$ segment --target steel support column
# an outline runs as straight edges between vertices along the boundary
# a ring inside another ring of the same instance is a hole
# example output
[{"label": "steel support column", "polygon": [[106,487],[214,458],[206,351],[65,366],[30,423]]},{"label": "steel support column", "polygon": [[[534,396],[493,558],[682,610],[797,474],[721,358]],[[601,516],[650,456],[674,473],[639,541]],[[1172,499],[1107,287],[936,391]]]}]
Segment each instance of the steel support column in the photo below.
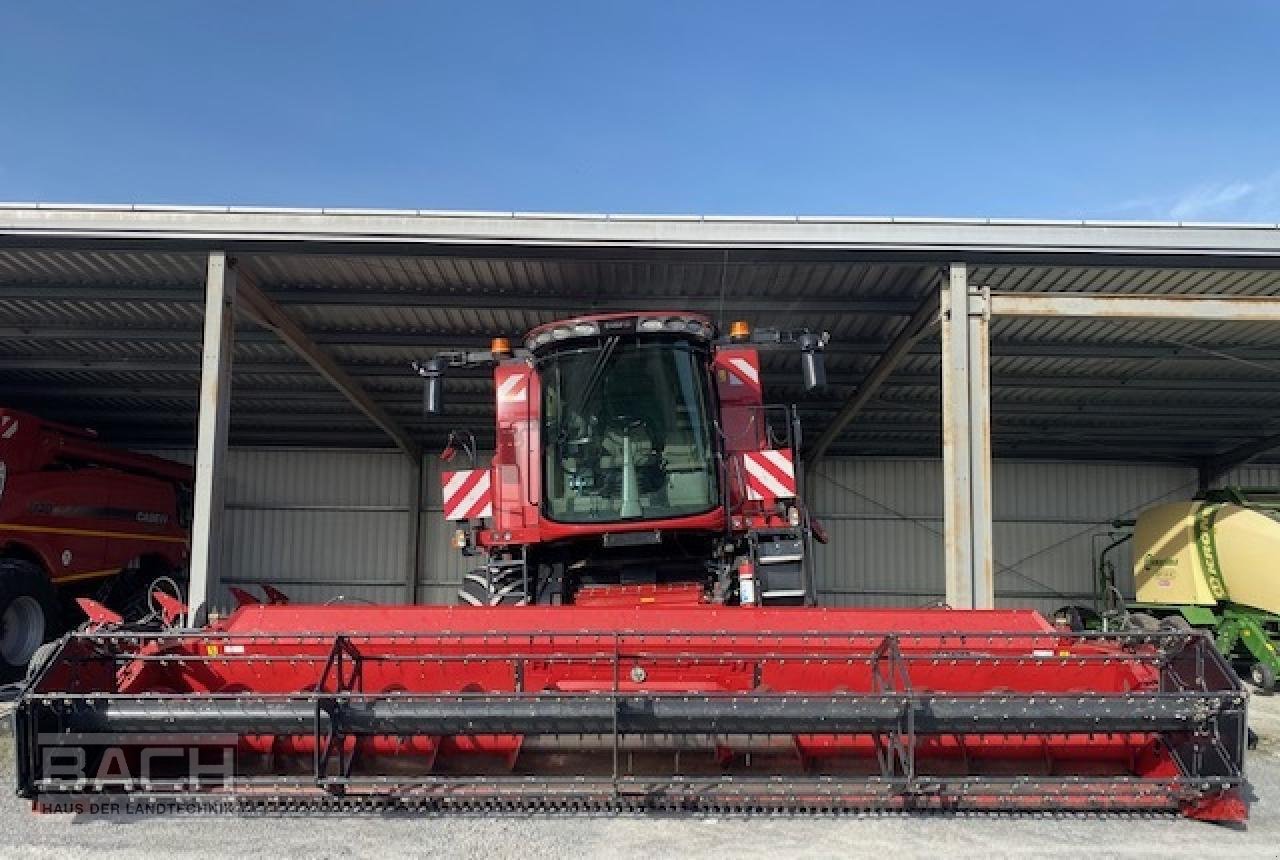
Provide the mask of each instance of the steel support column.
[{"label": "steel support column", "polygon": [[422,519],[424,479],[425,475],[423,457],[419,454],[415,459],[410,471],[411,484],[409,496],[408,555],[405,589],[405,604],[417,604],[417,584],[422,555],[421,546],[421,525]]},{"label": "steel support column", "polygon": [[943,470],[945,514],[944,541],[946,602],[955,609],[994,607],[991,510],[991,448],[988,316],[984,292],[969,288],[965,263],[951,264],[941,292],[943,427]]},{"label": "steel support column", "polygon": [[237,291],[237,275],[226,254],[217,250],[208,255],[196,455],[189,593],[190,623],[201,624],[206,620],[210,602],[218,593],[221,571],[221,527],[230,405],[232,356],[234,343],[234,321]]}]

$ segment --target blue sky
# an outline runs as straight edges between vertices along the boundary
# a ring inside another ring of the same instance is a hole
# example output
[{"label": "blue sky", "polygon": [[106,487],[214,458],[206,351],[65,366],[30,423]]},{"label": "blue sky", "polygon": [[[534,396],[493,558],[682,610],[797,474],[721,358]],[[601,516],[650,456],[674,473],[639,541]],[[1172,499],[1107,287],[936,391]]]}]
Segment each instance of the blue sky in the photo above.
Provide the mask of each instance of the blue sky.
[{"label": "blue sky", "polygon": [[63,2],[0,5],[0,199],[23,200],[574,211],[1280,220],[1280,4],[1264,0],[1205,2],[684,2],[582,3]]}]

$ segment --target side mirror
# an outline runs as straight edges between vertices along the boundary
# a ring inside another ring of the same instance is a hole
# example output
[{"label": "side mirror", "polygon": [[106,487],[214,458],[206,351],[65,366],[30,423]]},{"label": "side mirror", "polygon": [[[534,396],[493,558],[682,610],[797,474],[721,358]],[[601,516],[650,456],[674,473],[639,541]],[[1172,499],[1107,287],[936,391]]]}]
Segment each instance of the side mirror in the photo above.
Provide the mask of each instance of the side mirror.
[{"label": "side mirror", "polygon": [[823,339],[818,335],[805,332],[799,339],[802,352],[802,371],[805,390],[809,391],[826,385],[826,379],[824,355],[822,351]]},{"label": "side mirror", "polygon": [[444,371],[446,364],[442,359],[434,358],[429,360],[418,368],[420,374],[424,379],[424,397],[423,404],[424,414],[431,415],[443,414],[443,391]]}]

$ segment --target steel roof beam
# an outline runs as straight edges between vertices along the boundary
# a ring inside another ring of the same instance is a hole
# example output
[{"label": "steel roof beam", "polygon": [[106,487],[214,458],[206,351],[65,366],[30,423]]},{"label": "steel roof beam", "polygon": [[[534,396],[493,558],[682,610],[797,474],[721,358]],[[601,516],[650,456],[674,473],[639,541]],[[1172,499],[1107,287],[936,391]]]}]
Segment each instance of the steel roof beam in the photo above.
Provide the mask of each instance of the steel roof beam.
[{"label": "steel roof beam", "polygon": [[[1039,375],[995,374],[990,381],[993,386],[1045,389],[1095,389],[1161,391],[1280,392],[1271,378],[1242,378],[1201,376],[1185,378],[1156,378],[1098,377],[1078,375],[1043,376]],[[183,359],[64,357],[20,355],[0,355],[0,371],[88,371],[114,373],[199,373],[199,362],[197,358]],[[345,364],[346,371],[354,378],[377,378],[387,382],[401,381],[407,386],[417,385],[417,378],[401,363],[369,364]],[[237,376],[258,374],[307,375],[316,372],[312,366],[300,363],[237,361],[234,370]],[[884,384],[886,388],[905,387],[940,388],[939,375],[932,374],[893,374]],[[829,385],[857,387],[865,377],[860,374],[828,373]],[[485,379],[487,374],[462,369],[451,376],[461,379]],[[770,389],[785,390],[789,386],[773,385]]]},{"label": "steel roof beam", "polygon": [[[996,440],[997,458],[1015,453],[1019,456],[1033,456],[1048,460],[1063,460],[1084,452],[1095,458],[1121,462],[1144,461],[1154,459],[1175,460],[1191,469],[1203,453],[1195,447],[1169,445],[1153,446],[1134,443],[1130,445],[1092,445],[1059,440],[1046,445],[1029,436]],[[380,429],[365,431],[358,428],[291,428],[284,430],[244,427],[231,430],[231,447],[253,444],[250,440],[271,440],[273,444],[341,447],[354,441],[389,448],[396,448]],[[832,456],[906,456],[938,459],[939,445],[937,438],[910,437],[906,439],[849,439],[847,443],[834,447]],[[171,432],[156,432],[137,427],[115,428],[103,438],[113,442],[127,440],[131,443],[157,446],[178,445],[190,448],[195,434],[175,429]],[[424,436],[425,447],[431,448],[444,445],[448,433]],[[477,437],[481,451],[491,450],[494,439],[490,437]]]},{"label": "steel roof beam", "polygon": [[[1054,433],[1059,426],[1075,434],[1150,434],[1153,426],[1208,439],[1220,440],[1224,434],[1247,438],[1259,436],[1258,429],[1274,423],[1270,414],[1239,408],[1230,413],[1211,418],[1168,411],[1083,414],[1066,409],[1045,408],[1030,412],[1014,409],[998,413],[996,432],[1019,432]],[[152,422],[181,423],[195,419],[194,400],[187,400],[178,408],[152,405],[144,422],[137,419],[137,407],[130,403],[86,406],[83,399],[23,397],[19,395],[9,401],[14,404],[38,403],[43,414],[92,425],[130,424]],[[232,398],[238,404],[233,413],[232,422],[360,422],[368,419],[358,410],[347,411],[341,408],[343,401],[314,398],[292,398],[291,402],[301,406],[308,403],[321,408],[267,409],[261,398]],[[867,409],[868,421],[847,427],[842,436],[860,433],[874,434],[900,428],[940,433],[939,409],[904,409],[880,406]],[[448,416],[425,416],[417,411],[418,401],[401,398],[386,405],[403,424],[418,426],[448,426],[469,421],[487,424],[492,416],[487,397],[466,400],[456,404],[471,409]],[[830,413],[831,404],[801,404],[798,409],[805,415],[822,416]],[[281,399],[273,394],[266,398],[269,403]]]},{"label": "steel roof beam", "polygon": [[[1211,377],[1177,378],[1143,378],[1072,376],[1052,376],[992,374],[991,385],[995,387],[1009,387],[1041,390],[1062,389],[1106,389],[1117,392],[1131,390],[1154,391],[1228,391],[1245,392],[1254,391],[1280,393],[1275,380],[1252,378]],[[941,383],[934,374],[893,375],[886,383],[886,387],[904,387],[937,388]]]},{"label": "steel roof beam", "polygon": [[875,396],[903,359],[924,336],[932,331],[938,320],[939,306],[938,272],[928,273],[926,280],[927,294],[860,384],[828,424],[814,445],[805,455],[806,464],[813,465],[819,461],[846,427]]},{"label": "steel roof beam", "polygon": [[0,206],[0,236],[9,244],[135,244],[159,248],[302,248],[372,252],[405,248],[467,247],[484,250],[543,248],[555,253],[584,248],[678,252],[715,251],[730,248],[766,253],[771,249],[815,255],[824,251],[933,255],[935,259],[1062,256],[1073,258],[1159,259],[1186,261],[1280,256],[1280,234],[1273,224],[1190,224],[1174,222],[1073,221],[815,216],[746,217],[545,213],[334,210],[280,210],[219,207],[113,207],[15,203]]},{"label": "steel roof beam", "polygon": [[1058,292],[1025,293],[993,292],[989,298],[990,313],[995,316],[1029,317],[1134,319],[1228,322],[1280,322],[1280,297],[1261,297],[1149,294],[1105,294]]},{"label": "steel roof beam", "polygon": [[332,357],[311,340],[298,323],[258,288],[251,274],[242,268],[240,273],[239,300],[241,308],[258,323],[272,331],[302,359],[332,384],[358,409],[386,433],[415,463],[421,461],[422,449],[405,427],[372,398],[366,390]]},{"label": "steel roof beam", "polygon": [[915,306],[914,300],[892,297],[877,297],[841,299],[804,297],[791,299],[775,299],[727,295],[723,298],[680,295],[661,296],[637,295],[623,299],[576,295],[569,289],[555,296],[533,296],[514,291],[504,293],[468,292],[438,294],[388,290],[369,291],[289,290],[285,288],[277,293],[281,304],[292,305],[380,307],[414,307],[433,306],[468,309],[528,310],[578,315],[607,310],[636,311],[697,311],[714,314],[720,311],[739,313],[775,313],[779,312],[896,315],[910,314]]},{"label": "steel roof beam", "polygon": [[[468,285],[466,292],[423,292],[412,289],[291,288],[259,279],[259,283],[274,290],[273,299],[281,305],[401,308],[430,307],[543,311],[576,315],[600,310],[651,311],[677,310],[716,313],[721,310],[738,313],[773,313],[782,312],[850,314],[909,315],[918,302],[893,296],[856,298],[807,297],[787,299],[726,295],[723,301],[717,296],[639,295],[626,298],[603,298],[589,294],[575,295],[573,288],[562,289],[554,295],[531,295],[515,290],[499,291]],[[80,285],[0,284],[0,298],[33,301],[123,301],[188,302],[197,306],[202,299],[202,291],[193,287],[146,287],[126,285]]]},{"label": "steel roof beam", "polygon": [[[1135,441],[1125,445],[1113,444],[1101,445],[1058,440],[1044,440],[1042,436],[1017,436],[1005,439],[996,437],[995,443],[997,458],[1032,458],[1056,461],[1079,458],[1098,459],[1115,462],[1173,462],[1192,468],[1204,455],[1193,445],[1154,445]],[[318,445],[330,448],[347,446],[389,448],[387,434],[375,429],[363,430],[354,427],[331,427],[327,429],[296,427],[281,431],[251,427],[236,427],[232,432],[232,445],[270,444],[275,445]],[[912,435],[909,439],[851,439],[832,448],[831,457],[913,457],[937,459],[941,440]],[[111,442],[158,447],[191,448],[193,434],[181,430],[157,431],[128,426],[103,436]],[[424,434],[424,447],[434,448],[444,444],[447,434]],[[479,436],[480,449],[492,448],[493,436]]]},{"label": "steel roof beam", "polygon": [[[1207,415],[1183,407],[1165,405],[1162,400],[1146,405],[1128,398],[1120,409],[1094,403],[1004,401],[996,398],[992,408],[1000,413],[1102,418],[1137,418],[1154,416],[1198,422],[1232,418],[1253,418],[1271,420],[1276,412],[1274,407],[1215,403],[1211,400],[1200,400],[1196,405],[1214,413]],[[14,383],[0,388],[7,397],[53,402],[90,398],[110,400],[196,400],[197,390],[186,387],[116,387]],[[275,387],[260,388],[242,385],[232,392],[232,401],[317,401],[340,400],[343,396],[333,388]],[[873,399],[865,408],[866,412],[907,412],[936,416],[940,414],[940,403],[932,400],[895,400]],[[416,407],[421,404],[420,392],[414,390],[370,391],[379,402],[393,407],[407,403]],[[843,406],[844,401],[819,397],[793,398],[802,411],[835,411]],[[449,402],[467,405],[493,405],[493,396],[486,392],[449,392]]]},{"label": "steel roof beam", "polygon": [[[1007,439],[1026,438],[1047,441],[1060,440],[1102,445],[1114,442],[1145,442],[1153,437],[1153,427],[1071,427],[1062,425],[1004,426],[993,428],[994,437]],[[329,427],[337,431],[362,427],[363,419],[358,414],[327,413],[259,414],[238,417],[231,421],[231,428],[243,430],[276,427]],[[889,434],[900,438],[941,440],[941,431],[915,422],[880,421],[846,431],[841,438],[846,441],[862,436],[874,437]],[[189,411],[150,415],[146,422],[115,418],[93,422],[93,426],[103,432],[134,428],[144,423],[154,426],[195,426],[196,412]],[[1248,433],[1206,433],[1195,427],[1169,427],[1161,432],[1164,438],[1205,442],[1201,449],[1207,449],[1224,438],[1248,439]],[[422,418],[405,422],[417,428],[445,430],[467,425],[469,418],[474,420],[473,430],[480,430],[488,421],[486,416],[453,416],[453,420],[438,418]],[[53,418],[67,417],[55,412]]]},{"label": "steel roof beam", "polygon": [[[1010,342],[992,341],[991,348],[993,357],[1091,358],[1145,361],[1151,359],[1206,361],[1219,357],[1252,361],[1280,361],[1280,346],[1214,346],[1201,349],[1192,346],[1070,342]],[[98,341],[122,338],[138,341],[174,343],[197,343],[200,336],[199,328],[174,328],[79,326],[17,323],[0,326],[0,337],[36,341]],[[320,345],[419,348],[429,349],[433,347],[480,348],[490,343],[488,337],[451,333],[423,331],[361,331],[328,330],[307,332],[311,339]],[[836,341],[827,346],[828,353],[879,356],[893,347],[893,341]],[[237,331],[237,341],[251,343],[276,342],[272,333],[252,327]],[[937,343],[915,343],[907,354],[938,356]],[[933,333],[926,330],[921,340]]]}]

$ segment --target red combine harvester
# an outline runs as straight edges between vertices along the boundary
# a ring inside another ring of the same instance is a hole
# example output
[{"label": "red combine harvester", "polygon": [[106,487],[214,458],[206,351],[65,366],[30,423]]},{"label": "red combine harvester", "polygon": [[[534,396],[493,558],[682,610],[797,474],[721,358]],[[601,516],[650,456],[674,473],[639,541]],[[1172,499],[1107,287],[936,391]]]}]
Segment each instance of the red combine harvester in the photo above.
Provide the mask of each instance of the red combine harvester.
[{"label": "red combine harvester", "polygon": [[192,478],[189,466],[103,445],[90,430],[56,424],[25,413],[0,407],[0,676],[3,681],[21,677],[32,655],[42,643],[64,632],[64,624],[82,619],[73,599],[89,595],[131,619],[147,613],[150,594],[157,586],[171,592],[179,591],[189,554],[185,499]]},{"label": "red combine harvester", "polygon": [[[809,332],[752,331],[738,322],[727,341],[716,344],[711,320],[691,314],[615,315],[578,318],[532,330],[519,356],[500,338],[487,352],[441,354],[418,368],[427,381],[426,410],[441,411],[444,373],[453,368],[493,366],[496,399],[496,445],[491,467],[442,474],[444,518],[461,522],[453,544],[467,554],[485,557],[485,565],[466,575],[458,596],[471,605],[791,605],[813,602],[809,577],[812,533],[796,466],[801,427],[795,409],[763,405],[759,349],[794,349],[802,354],[807,389],[823,383],[820,356],[827,337]],[[460,441],[473,458],[475,445]]]},{"label": "red combine harvester", "polygon": [[[445,473],[443,493],[458,549],[483,561],[462,581],[458,607],[248,605],[198,631],[104,630],[68,637],[36,672],[16,711],[18,786],[25,796],[51,798],[80,791],[128,792],[154,799],[200,796],[268,808],[322,807],[643,812],[958,810],[1170,811],[1217,822],[1246,819],[1242,770],[1246,741],[1246,693],[1210,641],[1196,632],[1072,633],[1029,611],[818,609],[812,603],[812,519],[804,508],[795,463],[800,442],[795,410],[763,407],[757,355],[761,349],[797,349],[808,388],[821,384],[824,335],[731,327],[726,338],[698,314],[640,313],[586,316],[537,328],[518,351],[499,338],[488,352],[439,354],[422,365],[428,411],[441,411],[444,375],[492,367],[497,403],[494,454],[490,467]],[[476,450],[468,435],[455,432],[450,449]]]}]

